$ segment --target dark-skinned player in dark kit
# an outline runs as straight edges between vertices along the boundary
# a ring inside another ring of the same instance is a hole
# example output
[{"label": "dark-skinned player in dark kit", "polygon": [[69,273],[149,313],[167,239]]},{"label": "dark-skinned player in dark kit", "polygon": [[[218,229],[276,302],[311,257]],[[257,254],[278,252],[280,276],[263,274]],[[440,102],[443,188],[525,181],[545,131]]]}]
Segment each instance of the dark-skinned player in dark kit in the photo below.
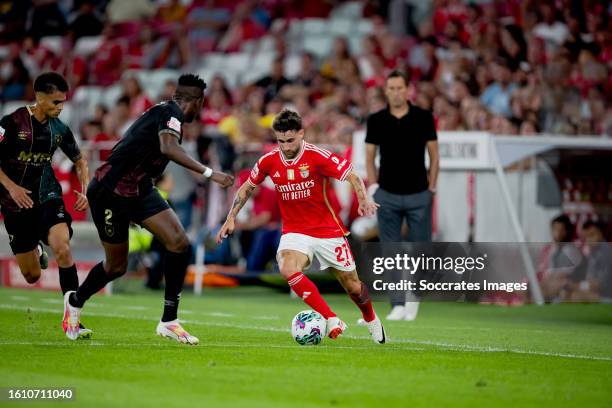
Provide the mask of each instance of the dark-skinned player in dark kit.
[{"label": "dark-skinned player in dark kit", "polygon": [[166,284],[165,289],[163,314],[156,330],[157,334],[186,344],[196,345],[200,340],[184,330],[177,317],[178,305],[187,267],[191,257],[191,246],[186,234],[176,214],[153,186],[153,180],[163,173],[168,163],[172,161],[209,179],[225,188],[232,186],[234,181],[233,176],[214,171],[190,157],[181,146],[182,138],[182,123],[191,122],[201,113],[206,83],[196,75],[186,74],[179,77],[176,91],[172,100],[155,105],[136,120],[113,149],[108,159],[97,170],[88,188],[87,196],[91,205],[92,216],[105,252],[105,261],[98,264],[91,270],[82,285],[75,291],[66,293],[64,300],[64,320],[68,328],[65,335],[72,340],[77,338],[81,309],[87,300],[111,281],[126,273],[128,258],[128,231],[130,222],[138,223],[151,232],[166,247],[162,266]]}]

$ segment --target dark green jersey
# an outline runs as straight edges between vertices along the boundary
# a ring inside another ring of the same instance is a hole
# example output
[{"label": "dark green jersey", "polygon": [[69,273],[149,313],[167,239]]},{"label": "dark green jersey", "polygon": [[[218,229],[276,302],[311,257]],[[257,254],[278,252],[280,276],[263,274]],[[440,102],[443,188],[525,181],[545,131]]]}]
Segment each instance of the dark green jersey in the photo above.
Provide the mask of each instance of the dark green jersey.
[{"label": "dark green jersey", "polygon": [[[14,182],[32,192],[31,197],[36,205],[54,199],[63,197],[61,187],[54,174],[51,163],[54,152],[59,147],[74,163],[81,158],[80,150],[70,129],[57,118],[51,118],[45,123],[40,123],[34,116],[30,107],[23,107],[0,119],[0,168]],[[13,210],[18,210],[18,206],[14,202],[4,187],[0,185],[0,204],[4,209]]]}]

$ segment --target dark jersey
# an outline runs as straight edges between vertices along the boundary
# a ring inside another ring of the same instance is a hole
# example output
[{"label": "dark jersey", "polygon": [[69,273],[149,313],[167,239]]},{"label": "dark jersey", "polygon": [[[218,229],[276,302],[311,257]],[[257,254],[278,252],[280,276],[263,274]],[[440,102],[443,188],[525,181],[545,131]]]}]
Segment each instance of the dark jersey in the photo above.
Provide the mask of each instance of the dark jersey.
[{"label": "dark jersey", "polygon": [[[58,146],[74,163],[81,158],[80,150],[70,129],[57,118],[51,118],[45,123],[41,123],[34,117],[30,107],[23,107],[0,119],[0,168],[15,183],[31,191],[31,196],[35,206],[53,199],[61,199],[62,195],[61,187],[54,174],[51,164],[52,157]],[[0,185],[0,204],[5,210],[18,211],[18,207],[4,187]]]},{"label": "dark jersey", "polygon": [[159,136],[162,132],[171,134],[177,137],[178,141],[182,143],[182,133],[183,113],[177,104],[173,101],[159,103],[152,107],[139,117],[128,129],[121,140],[116,144],[106,162],[99,167],[95,174],[95,178],[107,188],[122,197],[133,197],[146,195],[153,187],[153,180],[163,173],[169,161],[160,151],[160,145]]}]

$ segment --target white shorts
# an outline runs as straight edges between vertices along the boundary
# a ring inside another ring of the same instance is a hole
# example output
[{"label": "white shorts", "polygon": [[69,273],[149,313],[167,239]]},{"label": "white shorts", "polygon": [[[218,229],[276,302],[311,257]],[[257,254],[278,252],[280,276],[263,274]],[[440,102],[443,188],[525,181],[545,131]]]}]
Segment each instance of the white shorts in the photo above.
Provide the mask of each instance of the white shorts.
[{"label": "white shorts", "polygon": [[297,233],[282,234],[277,252],[284,250],[294,250],[305,254],[309,260],[309,266],[312,262],[313,256],[316,256],[320,264],[321,270],[331,267],[343,271],[351,271],[355,269],[355,262],[348,242],[345,237],[329,238],[318,238],[303,234]]}]

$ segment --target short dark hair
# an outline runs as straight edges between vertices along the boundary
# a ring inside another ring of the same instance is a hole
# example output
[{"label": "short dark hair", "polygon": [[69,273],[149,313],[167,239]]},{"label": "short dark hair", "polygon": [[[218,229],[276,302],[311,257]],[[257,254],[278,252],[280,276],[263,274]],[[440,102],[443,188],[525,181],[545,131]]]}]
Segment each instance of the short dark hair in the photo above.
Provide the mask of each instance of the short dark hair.
[{"label": "short dark hair", "polygon": [[284,133],[288,131],[298,131],[302,129],[302,119],[298,113],[294,111],[288,109],[284,109],[279,113],[277,114],[273,121],[272,125],[273,131]]},{"label": "short dark hair", "polygon": [[591,220],[587,220],[582,226],[582,230],[585,230],[590,228],[594,228],[598,229],[603,235],[605,229],[603,224],[599,222]]},{"label": "short dark hair", "polygon": [[58,91],[65,93],[69,91],[69,86],[67,82],[63,76],[55,72],[44,72],[37,77],[34,82],[34,92],[42,92],[48,94]]},{"label": "short dark hair", "polygon": [[[174,97],[175,100],[186,100],[186,101],[200,98],[207,87],[207,85],[204,80],[197,75],[189,73],[190,74],[184,74],[179,77],[176,91]],[[199,89],[199,92],[195,92],[190,88],[195,88]]]},{"label": "short dark hair", "polygon": [[409,75],[404,71],[398,70],[394,70],[390,73],[389,73],[386,79],[388,80],[392,78],[401,78],[403,79],[406,86],[410,85],[409,84]]},{"label": "short dark hair", "polygon": [[562,214],[552,219],[551,224],[551,225],[557,223],[562,224],[564,227],[566,231],[566,237],[569,241],[573,238],[574,234],[574,229],[575,229],[574,225],[570,219],[566,214]]}]

